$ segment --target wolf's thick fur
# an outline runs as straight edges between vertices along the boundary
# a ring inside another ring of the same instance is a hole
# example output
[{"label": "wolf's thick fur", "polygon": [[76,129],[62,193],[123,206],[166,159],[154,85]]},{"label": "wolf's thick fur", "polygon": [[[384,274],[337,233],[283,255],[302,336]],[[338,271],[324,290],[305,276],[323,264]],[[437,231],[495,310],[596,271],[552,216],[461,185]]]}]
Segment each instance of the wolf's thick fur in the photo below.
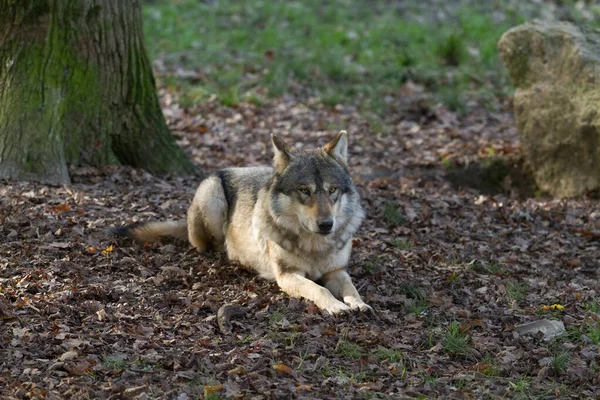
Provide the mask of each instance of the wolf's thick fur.
[{"label": "wolf's thick fur", "polygon": [[[151,241],[163,236],[186,237],[199,252],[211,249],[227,252],[228,257],[254,269],[264,278],[277,281],[281,289],[290,295],[311,300],[320,308],[334,314],[351,310],[371,310],[363,301],[352,283],[346,268],[350,255],[353,236],[364,217],[359,197],[347,169],[347,134],[342,130],[332,141],[322,148],[305,151],[294,150],[277,137],[272,135],[275,154],[273,168],[262,167],[232,168],[226,169],[204,180],[198,188],[187,214],[187,221],[137,224],[117,229],[116,233],[144,241]],[[319,279],[324,286],[317,285]]]}]

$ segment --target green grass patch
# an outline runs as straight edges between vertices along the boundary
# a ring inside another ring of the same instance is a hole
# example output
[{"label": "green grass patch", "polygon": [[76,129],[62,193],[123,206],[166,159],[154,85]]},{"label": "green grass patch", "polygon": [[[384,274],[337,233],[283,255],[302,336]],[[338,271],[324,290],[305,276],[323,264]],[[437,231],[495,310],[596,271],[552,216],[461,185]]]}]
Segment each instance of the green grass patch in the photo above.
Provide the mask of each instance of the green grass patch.
[{"label": "green grass patch", "polygon": [[454,385],[457,389],[461,389],[466,387],[467,383],[466,379],[459,379],[454,381]]},{"label": "green grass patch", "polygon": [[492,261],[475,260],[470,263],[470,268],[475,272],[480,274],[491,275],[503,275],[505,272],[499,263]]},{"label": "green grass patch", "polygon": [[268,320],[268,324],[271,328],[275,328],[277,324],[282,322],[286,319],[286,315],[281,311],[277,310],[275,311],[269,315]]},{"label": "green grass patch", "polygon": [[502,3],[472,2],[448,9],[448,16],[441,23],[433,11],[423,11],[412,4],[406,12],[396,12],[388,2],[381,0],[370,2],[367,7],[362,0],[304,1],[265,1],[259,0],[237,1],[157,0],[143,5],[145,41],[150,57],[154,59],[160,58],[167,67],[201,71],[202,78],[191,81],[182,74],[178,89],[195,91],[188,99],[189,103],[200,102],[214,94],[223,104],[234,105],[246,98],[246,94],[262,87],[269,96],[277,96],[301,86],[307,96],[319,97],[323,103],[332,106],[342,103],[355,104],[362,109],[382,113],[384,106],[379,99],[396,95],[399,88],[409,79],[444,95],[438,97],[455,109],[466,107],[464,99],[490,89],[477,82],[493,82],[492,90],[499,90],[507,85],[506,74],[499,60],[496,44],[502,33],[526,19],[518,12],[510,14]]},{"label": "green grass patch", "polygon": [[366,259],[363,263],[363,267],[366,272],[370,275],[376,275],[384,270],[385,263],[386,259],[381,256],[373,256]]},{"label": "green grass patch", "polygon": [[460,323],[454,320],[450,325],[447,331],[443,334],[442,341],[443,348],[447,353],[455,355],[466,356],[471,354],[472,348],[470,344],[468,335],[460,330]]},{"label": "green grass patch", "polygon": [[393,239],[391,242],[392,245],[397,248],[401,250],[410,250],[412,247],[410,243],[402,240],[400,239]]},{"label": "green grass patch", "polygon": [[403,360],[403,355],[401,351],[396,349],[390,349],[383,347],[379,346],[375,352],[375,358],[379,361],[388,361],[392,363],[401,363]]},{"label": "green grass patch", "polygon": [[338,343],[336,349],[336,353],[349,358],[355,359],[359,359],[363,354],[363,350],[361,346],[355,343],[350,342],[345,339],[341,339]]},{"label": "green grass patch", "polygon": [[436,54],[441,62],[445,65],[454,66],[458,66],[462,64],[466,58],[467,54],[466,49],[466,44],[464,38],[460,35],[458,31],[452,31],[445,36],[440,38],[435,47]]},{"label": "green grass patch", "polygon": [[583,343],[583,334],[578,328],[574,327],[567,327],[565,333],[553,339],[553,344],[556,343],[570,342],[575,343]]},{"label": "green grass patch", "polygon": [[600,304],[598,299],[594,299],[587,304],[586,303],[585,310],[591,312],[598,314],[600,314]]},{"label": "green grass patch", "polygon": [[401,225],[405,223],[406,219],[404,214],[398,205],[392,202],[386,201],[383,205],[382,215],[389,225]]},{"label": "green grass patch", "polygon": [[551,362],[550,361],[550,366],[554,371],[558,373],[562,373],[566,372],[570,362],[570,353],[566,350],[558,350],[554,355]]},{"label": "green grass patch", "polygon": [[437,376],[433,375],[421,374],[420,376],[421,380],[425,383],[435,384],[438,378]]},{"label": "green grass patch", "polygon": [[406,283],[399,286],[399,291],[407,296],[407,298],[411,299],[415,299],[423,302],[427,301],[425,292],[420,288],[414,285],[409,283]]},{"label": "green grass patch", "polygon": [[525,395],[529,393],[530,384],[532,379],[526,376],[522,376],[515,380],[509,380],[509,389],[518,394],[521,399]]},{"label": "green grass patch", "polygon": [[497,366],[495,361],[494,360],[490,355],[486,355],[484,359],[483,360],[482,367],[480,370],[481,373],[489,377],[492,377],[500,375],[500,371]]},{"label": "green grass patch", "polygon": [[139,358],[135,360],[135,368],[144,371],[148,371],[152,370],[155,366],[156,365],[152,363],[142,359],[139,359]]},{"label": "green grass patch", "polygon": [[[456,112],[460,114],[464,114],[468,111],[467,106],[465,95],[459,88],[453,87],[448,88],[440,88],[436,96],[439,102],[446,104],[450,110]],[[446,160],[443,160],[442,163],[447,162]]]},{"label": "green grass patch", "polygon": [[454,287],[458,285],[461,281],[462,275],[455,271],[454,271],[448,276],[447,281],[451,287]]},{"label": "green grass patch", "polygon": [[103,367],[115,371],[119,371],[127,369],[128,364],[126,360],[119,356],[103,355],[101,361]]},{"label": "green grass patch", "polygon": [[294,348],[301,336],[301,332],[292,332],[286,335],[285,336],[285,342],[288,348]]},{"label": "green grass patch", "polygon": [[426,293],[423,289],[409,283],[399,285],[398,291],[407,297],[406,310],[409,314],[413,313],[417,315],[422,315],[426,314],[429,305]]},{"label": "green grass patch", "polygon": [[527,292],[527,286],[521,283],[517,283],[509,282],[506,287],[506,293],[510,300],[517,301],[517,302],[523,299]]},{"label": "green grass patch", "polygon": [[588,321],[587,324],[585,331],[585,335],[593,345],[600,345],[600,323],[599,323],[595,321]]},{"label": "green grass patch", "polygon": [[239,344],[249,344],[253,342],[259,338],[259,336],[255,334],[251,334],[245,336],[239,337],[234,341]]},{"label": "green grass patch", "polygon": [[356,371],[352,368],[348,366],[340,365],[334,367],[328,359],[324,365],[320,366],[318,370],[323,377],[336,377],[341,382],[345,384],[359,383],[367,381],[369,378],[368,371]]}]

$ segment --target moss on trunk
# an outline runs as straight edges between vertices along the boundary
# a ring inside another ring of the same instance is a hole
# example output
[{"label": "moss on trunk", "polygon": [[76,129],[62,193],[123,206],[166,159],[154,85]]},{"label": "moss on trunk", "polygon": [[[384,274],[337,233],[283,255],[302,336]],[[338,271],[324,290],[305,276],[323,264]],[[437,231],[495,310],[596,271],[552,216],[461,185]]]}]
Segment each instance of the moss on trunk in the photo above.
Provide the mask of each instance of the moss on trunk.
[{"label": "moss on trunk", "polygon": [[156,94],[151,67],[144,48],[139,1],[101,0],[0,0],[0,178],[36,180],[48,183],[69,183],[68,165],[98,165],[119,163],[143,168],[153,173],[189,173],[197,170],[176,144],[165,123]]}]

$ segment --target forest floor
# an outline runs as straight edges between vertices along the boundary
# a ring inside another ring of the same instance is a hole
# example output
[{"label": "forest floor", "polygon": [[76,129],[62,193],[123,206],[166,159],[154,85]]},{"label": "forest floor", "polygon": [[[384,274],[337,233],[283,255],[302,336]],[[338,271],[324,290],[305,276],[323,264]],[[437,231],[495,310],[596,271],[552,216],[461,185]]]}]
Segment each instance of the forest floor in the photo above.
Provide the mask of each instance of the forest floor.
[{"label": "forest floor", "polygon": [[[117,399],[332,398],[347,399],[408,398],[479,399],[600,398],[600,202],[593,195],[554,201],[535,188],[522,159],[506,78],[494,50],[497,37],[507,25],[561,9],[598,20],[599,9],[589,2],[511,1],[504,2],[380,1],[371,10],[358,0],[332,0],[315,12],[309,8],[322,2],[218,2],[182,0],[144,2],[147,40],[160,85],[160,99],[169,125],[185,153],[209,173],[228,166],[266,165],[271,162],[270,132],[306,148],[323,145],[342,128],[350,133],[350,167],[368,216],[356,236],[349,270],[359,291],[376,313],[334,317],[322,314],[312,303],[288,297],[278,287],[218,254],[196,254],[186,243],[175,241],[142,245],[108,236],[107,228],[137,221],[183,218],[200,178],[154,177],[142,171],[119,167],[73,169],[73,185],[58,187],[0,180],[0,399]],[[434,24],[449,23],[440,31],[421,26],[424,8]],[[535,322],[551,331],[527,333],[520,325]],[[402,24],[407,4],[417,23]],[[219,309],[234,311],[227,320],[218,320]],[[476,11],[474,3],[504,10]],[[350,17],[364,22],[336,28]],[[322,41],[333,30],[335,42]],[[453,5],[464,7],[452,15]]]},{"label": "forest floor", "polygon": [[[519,159],[519,145],[511,112],[482,110],[460,117],[441,106],[426,109],[419,104],[420,88],[410,83],[403,89],[413,114],[387,116],[392,134],[372,134],[368,123],[350,107],[329,107],[284,97],[259,106],[243,103],[231,108],[212,102],[183,110],[166,89],[160,92],[166,117],[184,151],[211,172],[222,167],[269,164],[272,153],[268,133],[275,132],[303,147],[322,145],[341,128],[350,131],[350,163],[368,218],[357,234],[349,270],[361,294],[376,314],[327,317],[307,301],[290,298],[269,282],[215,254],[199,255],[180,242],[141,245],[107,236],[106,227],[152,219],[182,218],[199,180],[191,178],[156,178],[136,169],[118,168],[73,170],[74,184],[58,188],[31,183],[3,182],[0,188],[0,384],[4,398],[209,398],[597,398],[600,394],[599,364],[600,320],[598,261],[600,257],[600,206],[594,198],[552,200],[518,187],[518,177],[506,175],[497,188],[467,188],[496,156]],[[543,320],[563,321],[565,332],[551,339],[541,333],[519,334],[516,325]],[[224,305],[241,305],[243,312],[230,318],[230,330],[219,328],[217,312]]]}]

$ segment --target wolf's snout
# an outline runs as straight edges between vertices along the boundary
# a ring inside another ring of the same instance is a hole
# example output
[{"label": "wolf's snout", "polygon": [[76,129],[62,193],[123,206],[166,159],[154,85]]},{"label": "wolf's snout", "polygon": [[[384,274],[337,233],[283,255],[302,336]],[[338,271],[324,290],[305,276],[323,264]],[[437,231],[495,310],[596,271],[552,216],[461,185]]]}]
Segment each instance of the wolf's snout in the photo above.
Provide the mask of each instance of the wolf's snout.
[{"label": "wolf's snout", "polygon": [[327,220],[323,220],[319,221],[317,225],[319,230],[319,233],[326,234],[331,232],[334,223],[332,219],[325,219]]}]

